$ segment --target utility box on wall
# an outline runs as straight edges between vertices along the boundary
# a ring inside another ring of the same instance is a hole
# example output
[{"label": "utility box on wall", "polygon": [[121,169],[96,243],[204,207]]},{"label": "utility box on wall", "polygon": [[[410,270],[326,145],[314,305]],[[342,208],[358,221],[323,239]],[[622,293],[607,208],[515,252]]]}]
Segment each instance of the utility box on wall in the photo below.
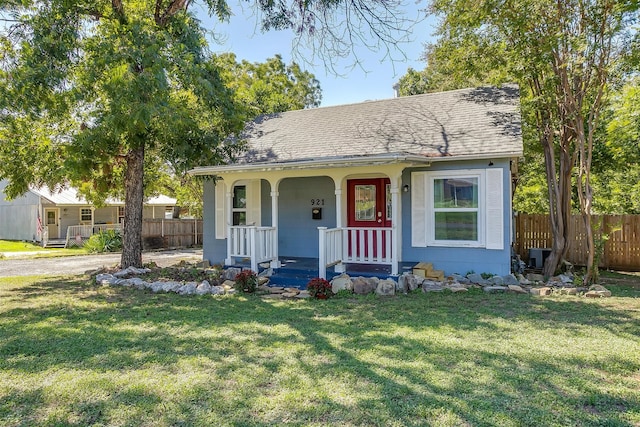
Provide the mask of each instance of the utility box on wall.
[{"label": "utility box on wall", "polygon": [[312,208],[312,219],[315,220],[321,220],[322,218],[322,208]]}]

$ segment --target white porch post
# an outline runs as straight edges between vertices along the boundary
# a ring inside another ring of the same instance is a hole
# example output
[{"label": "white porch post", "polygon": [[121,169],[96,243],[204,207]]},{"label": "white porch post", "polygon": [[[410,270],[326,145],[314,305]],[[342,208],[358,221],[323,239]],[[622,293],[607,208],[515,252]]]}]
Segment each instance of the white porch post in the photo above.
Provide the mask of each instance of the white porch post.
[{"label": "white porch post", "polygon": [[339,183],[336,183],[335,195],[336,199],[336,226],[337,228],[341,228],[343,227],[342,220],[342,189],[338,187]]},{"label": "white porch post", "polygon": [[252,226],[249,230],[250,241],[249,244],[249,254],[251,261],[251,270],[257,273],[258,272],[257,251],[257,241],[256,239],[257,235],[256,230],[257,232],[257,226]]},{"label": "white porch post", "polygon": [[318,227],[319,233],[319,277],[326,280],[326,233],[327,227]]},{"label": "white porch post", "polygon": [[274,243],[273,243],[275,251],[276,258],[271,261],[270,268],[280,268],[281,264],[279,260],[278,241],[278,199],[279,195],[278,188],[278,183],[270,182],[272,189],[271,193],[272,208],[271,206],[272,213],[271,224],[275,229],[276,237]]},{"label": "white porch post", "polygon": [[402,229],[401,222],[401,201],[400,197],[401,175],[390,177],[391,184],[390,193],[391,191],[392,214],[392,244],[391,275],[398,275],[399,270],[398,265],[401,258],[401,233]]},{"label": "white porch post", "polygon": [[[343,222],[342,199],[342,191],[341,184],[342,180],[337,180],[334,178],[335,183],[336,211],[336,228],[340,229],[344,227]],[[343,273],[347,270],[345,266],[341,261],[335,265],[334,269],[336,273]],[[345,232],[342,236],[346,236]]]},{"label": "white porch post", "polygon": [[233,193],[233,186],[228,186],[226,194],[226,217],[228,222],[226,226],[227,228],[227,257],[225,260],[225,265],[234,265],[234,260],[231,256],[232,250],[232,237],[231,227],[233,216],[232,209],[233,199],[232,201]]}]

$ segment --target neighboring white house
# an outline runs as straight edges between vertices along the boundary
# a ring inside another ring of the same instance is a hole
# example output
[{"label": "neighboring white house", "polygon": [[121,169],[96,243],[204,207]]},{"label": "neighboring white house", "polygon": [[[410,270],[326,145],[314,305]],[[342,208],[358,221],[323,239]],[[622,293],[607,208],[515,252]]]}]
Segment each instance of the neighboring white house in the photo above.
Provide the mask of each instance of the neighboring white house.
[{"label": "neighboring white house", "polygon": [[[15,240],[42,241],[44,234],[49,240],[66,239],[69,231],[76,229],[81,230],[84,238],[87,230],[91,232],[101,228],[117,228],[122,223],[124,216],[124,202],[113,199],[108,199],[104,207],[95,207],[78,194],[75,188],[68,188],[57,191],[51,191],[46,187],[32,188],[24,195],[13,200],[5,200],[4,189],[8,182],[0,180],[0,239],[9,240]],[[148,199],[145,203],[142,218],[172,218],[177,214],[176,199],[162,195]]]}]

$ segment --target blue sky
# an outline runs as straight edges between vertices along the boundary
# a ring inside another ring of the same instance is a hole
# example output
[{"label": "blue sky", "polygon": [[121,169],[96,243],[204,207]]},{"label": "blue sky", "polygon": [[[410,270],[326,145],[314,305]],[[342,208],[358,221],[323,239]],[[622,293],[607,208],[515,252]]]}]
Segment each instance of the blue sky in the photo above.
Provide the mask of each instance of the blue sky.
[{"label": "blue sky", "polygon": [[[280,53],[286,63],[290,63],[292,58],[308,71],[313,73],[320,82],[322,90],[322,106],[327,106],[362,102],[368,100],[384,99],[393,97],[393,86],[409,67],[420,70],[424,68],[424,62],[419,59],[424,51],[424,44],[432,39],[434,19],[430,19],[419,23],[413,29],[410,42],[403,44],[399,50],[392,50],[391,55],[395,60],[385,58],[385,51],[373,52],[362,46],[354,48],[360,64],[352,68],[354,56],[338,62],[336,70],[340,75],[330,71],[317,57],[313,64],[305,63],[312,60],[313,56],[311,50],[303,50],[296,55],[292,49],[294,34],[290,31],[272,31],[262,34],[255,15],[245,6],[245,11],[231,0],[234,15],[227,24],[207,17],[204,11],[198,14],[206,28],[213,28],[217,42],[211,38],[210,47],[214,53],[231,52],[235,53],[238,60],[246,59],[251,62],[259,62]],[[412,0],[408,0],[405,10],[405,16],[409,19],[415,19],[424,7],[424,3],[417,4]]]}]

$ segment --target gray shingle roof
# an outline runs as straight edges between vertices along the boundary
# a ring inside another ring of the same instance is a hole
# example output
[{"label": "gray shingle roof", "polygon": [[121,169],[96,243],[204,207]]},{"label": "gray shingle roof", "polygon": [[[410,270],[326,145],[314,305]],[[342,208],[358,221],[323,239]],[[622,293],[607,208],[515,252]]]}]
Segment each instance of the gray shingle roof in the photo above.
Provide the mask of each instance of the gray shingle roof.
[{"label": "gray shingle roof", "polygon": [[239,163],[270,163],[291,162],[325,158],[338,158],[396,154],[408,154],[432,158],[457,156],[472,157],[510,157],[522,155],[521,120],[519,110],[519,92],[517,86],[510,85],[499,88],[491,87],[467,89],[346,105],[294,111],[260,117],[249,125],[245,135],[249,145],[247,151],[238,159]]}]

